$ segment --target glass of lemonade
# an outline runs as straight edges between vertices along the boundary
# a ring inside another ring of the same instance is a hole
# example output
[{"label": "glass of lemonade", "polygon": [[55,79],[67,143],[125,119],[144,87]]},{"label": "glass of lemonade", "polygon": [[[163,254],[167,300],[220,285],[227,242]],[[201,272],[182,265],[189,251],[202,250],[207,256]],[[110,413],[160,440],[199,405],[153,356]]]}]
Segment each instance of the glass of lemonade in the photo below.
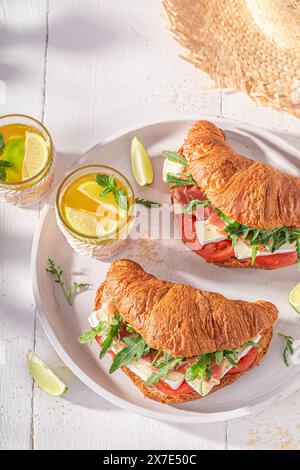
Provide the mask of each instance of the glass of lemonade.
[{"label": "glass of lemonade", "polygon": [[15,115],[8,115],[0,117],[0,199],[4,200],[11,203],[23,206],[33,205],[40,201],[50,189],[53,178],[53,174],[55,159],[55,152],[51,137],[44,125],[32,117],[17,114]]},{"label": "glass of lemonade", "polygon": [[79,168],[66,177],[59,187],[56,200],[56,212],[57,222],[62,232],[73,249],[81,254],[98,258],[106,258],[110,257],[120,250],[126,242],[133,223],[133,208],[135,199],[133,190],[127,178],[118,171],[111,167],[100,165],[92,165]]}]

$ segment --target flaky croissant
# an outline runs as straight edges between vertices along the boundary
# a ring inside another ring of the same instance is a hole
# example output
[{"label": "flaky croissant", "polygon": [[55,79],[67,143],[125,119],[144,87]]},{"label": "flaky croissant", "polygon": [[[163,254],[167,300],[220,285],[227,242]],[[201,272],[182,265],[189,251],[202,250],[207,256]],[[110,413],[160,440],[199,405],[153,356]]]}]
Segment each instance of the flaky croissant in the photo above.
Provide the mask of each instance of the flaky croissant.
[{"label": "flaky croissant", "polygon": [[[95,310],[101,309],[103,293],[113,299],[118,311],[124,319],[143,337],[150,348],[166,351],[173,355],[187,358],[218,350],[235,348],[261,334],[260,346],[257,356],[251,367],[258,364],[267,351],[272,335],[272,327],[277,318],[278,312],[275,306],[269,302],[261,301],[253,303],[230,300],[216,293],[203,291],[184,284],[176,284],[166,281],[156,279],[153,275],[146,273],[137,263],[127,260],[120,260],[112,264],[105,280],[98,290],[95,302]],[[122,366],[122,370],[126,373],[145,396],[162,403],[176,403],[185,402],[201,398],[198,392],[194,391],[178,396],[170,396],[163,393],[154,387],[147,387],[144,382],[126,366]],[[219,384],[212,388],[214,392],[238,379],[243,372],[238,372],[232,375],[225,375]]]},{"label": "flaky croissant", "polygon": [[291,227],[300,227],[300,178],[288,175],[268,165],[263,164],[240,155],[226,143],[224,133],[212,123],[207,121],[198,121],[190,128],[182,148],[182,153],[188,161],[193,178],[211,201],[213,205],[218,208],[229,217],[244,225],[265,230],[277,228],[284,226]]}]

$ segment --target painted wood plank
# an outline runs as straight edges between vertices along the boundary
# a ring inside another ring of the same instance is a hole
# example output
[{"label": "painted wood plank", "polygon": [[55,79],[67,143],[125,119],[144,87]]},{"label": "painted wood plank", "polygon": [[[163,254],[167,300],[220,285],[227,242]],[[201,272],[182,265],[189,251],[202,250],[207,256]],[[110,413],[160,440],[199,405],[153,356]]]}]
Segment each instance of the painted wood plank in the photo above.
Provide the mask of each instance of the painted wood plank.
[{"label": "painted wood plank", "polygon": [[[0,449],[27,449],[31,447],[32,439],[31,431],[32,417],[32,381],[27,371],[26,362],[27,350],[33,347],[35,310],[30,277],[30,251],[35,224],[38,218],[38,210],[16,208],[0,203],[0,231],[1,235],[0,258],[0,346],[1,350],[0,373]],[[6,103],[0,102],[0,115],[11,113],[28,113],[38,118],[42,118],[43,98],[43,85],[45,50],[46,14],[46,1],[41,0],[14,1],[2,0],[0,12],[0,80],[5,81],[6,93]]]},{"label": "painted wood plank", "polygon": [[[200,91],[210,83],[206,77],[178,58],[179,48],[172,39],[160,14],[162,10],[159,0],[151,1],[145,0],[117,1],[91,0],[87,2],[80,0],[65,1],[51,0],[49,15],[49,39],[45,119],[54,136],[60,160],[59,165],[60,170],[67,167],[78,155],[113,132],[143,120],[156,119],[203,113],[220,114],[220,91]],[[35,388],[34,411],[34,444],[37,449],[52,448],[88,449],[123,448],[179,448],[225,448],[225,423],[206,426],[182,426],[158,422],[122,411],[91,392],[66,370],[44,337],[42,330],[38,327],[36,350],[70,386],[68,394],[63,398],[53,400]]]}]

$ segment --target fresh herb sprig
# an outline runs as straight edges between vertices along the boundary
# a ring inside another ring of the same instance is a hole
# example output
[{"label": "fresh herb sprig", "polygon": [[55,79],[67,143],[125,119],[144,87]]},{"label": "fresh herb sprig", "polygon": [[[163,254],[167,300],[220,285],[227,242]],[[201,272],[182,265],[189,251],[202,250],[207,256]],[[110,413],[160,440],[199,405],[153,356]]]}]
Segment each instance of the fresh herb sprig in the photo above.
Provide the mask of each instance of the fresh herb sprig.
[{"label": "fresh herb sprig", "polygon": [[293,355],[294,354],[294,350],[293,346],[294,338],[290,336],[289,336],[279,333],[278,335],[283,338],[285,342],[285,346],[283,352],[283,359],[286,366],[289,367],[289,361],[288,359],[289,355]]},{"label": "fresh herb sprig", "polygon": [[140,198],[136,198],[135,203],[141,205],[142,205],[146,207],[151,209],[152,208],[161,207],[161,203],[148,200]]},{"label": "fresh herb sprig", "polygon": [[66,299],[69,305],[72,305],[72,297],[83,290],[89,286],[85,283],[80,283],[74,282],[70,287],[66,287],[65,282],[63,278],[63,270],[61,266],[55,263],[54,259],[48,258],[46,267],[46,271],[52,275],[54,279],[54,282],[60,285],[62,289]]},{"label": "fresh herb sprig", "polygon": [[138,361],[145,355],[149,353],[150,349],[143,338],[139,335],[125,337],[121,340],[127,345],[118,352],[114,358],[111,366],[108,372],[111,374],[123,366],[127,366],[134,360]]},{"label": "fresh herb sprig", "polygon": [[121,209],[128,210],[129,208],[129,199],[127,194],[125,190],[121,188],[119,188],[116,180],[113,175],[109,175],[99,173],[94,175],[95,181],[103,188],[99,195],[101,198],[110,193],[112,193],[116,202]]},{"label": "fresh herb sprig", "polygon": [[0,160],[0,181],[6,181],[7,176],[6,169],[12,167],[11,163],[5,160]]}]

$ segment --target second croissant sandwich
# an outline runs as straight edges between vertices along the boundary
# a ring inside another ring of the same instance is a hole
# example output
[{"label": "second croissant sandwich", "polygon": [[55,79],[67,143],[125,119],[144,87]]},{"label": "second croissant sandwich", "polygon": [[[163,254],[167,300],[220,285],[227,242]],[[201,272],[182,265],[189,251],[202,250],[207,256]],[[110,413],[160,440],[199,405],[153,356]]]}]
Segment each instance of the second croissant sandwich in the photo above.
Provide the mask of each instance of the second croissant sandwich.
[{"label": "second croissant sandwich", "polygon": [[258,364],[266,353],[272,337],[272,328],[279,312],[273,304],[263,301],[259,301],[254,303],[230,300],[216,293],[202,291],[187,285],[176,284],[158,279],[144,271],[137,263],[127,260],[113,262],[105,280],[97,292],[94,310],[89,319],[92,328],[79,338],[80,343],[87,343],[95,338],[101,347],[100,360],[109,352],[113,358],[110,374],[121,368],[126,373],[145,396],[162,403],[178,403],[199,399],[235,381],[247,370]]},{"label": "second croissant sandwich", "polygon": [[300,266],[300,178],[283,173],[276,169],[240,155],[226,142],[224,132],[209,121],[198,121],[189,130],[186,138],[179,152],[165,151],[164,180],[171,184],[171,197],[174,204],[175,217],[179,222],[182,239],[189,248],[208,261],[226,267],[253,267],[267,269],[273,269],[291,265],[298,261]]}]

